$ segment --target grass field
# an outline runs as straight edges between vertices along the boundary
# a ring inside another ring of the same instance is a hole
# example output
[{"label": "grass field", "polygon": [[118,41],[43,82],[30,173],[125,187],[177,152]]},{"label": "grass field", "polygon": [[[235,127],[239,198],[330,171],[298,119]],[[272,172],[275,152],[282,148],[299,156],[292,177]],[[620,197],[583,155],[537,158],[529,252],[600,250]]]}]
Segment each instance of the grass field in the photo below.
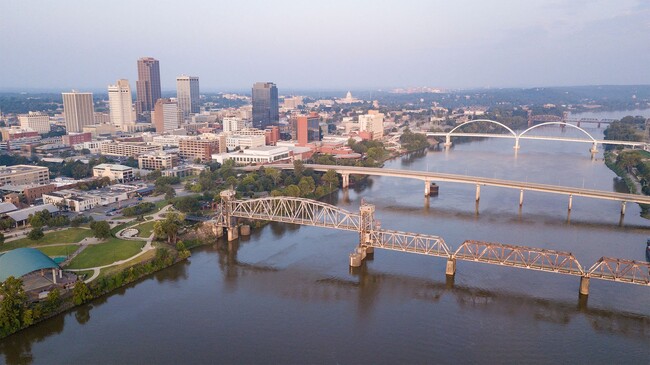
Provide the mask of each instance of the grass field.
[{"label": "grass field", "polygon": [[42,252],[47,255],[51,257],[62,256],[67,256],[75,252],[80,246],[78,245],[63,245],[59,246],[55,246],[43,247],[37,248]]},{"label": "grass field", "polygon": [[132,256],[138,253],[144,245],[144,242],[123,240],[115,238],[109,238],[106,242],[95,245],[91,245],[80,253],[70,264],[67,268],[74,269],[80,269],[107,265],[117,261],[123,260]]},{"label": "grass field", "polygon": [[69,228],[69,229],[47,233],[40,240],[34,241],[27,238],[23,238],[5,243],[0,246],[0,250],[10,250],[15,248],[50,244],[61,243],[75,243],[79,242],[85,238],[92,236],[92,231],[87,229],[77,228]]},{"label": "grass field", "polygon": [[139,230],[138,237],[144,238],[148,238],[152,234],[155,221],[148,221],[146,222],[141,224],[133,227]]},{"label": "grass field", "polygon": [[141,255],[135,259],[122,264],[106,268],[100,271],[100,277],[105,276],[111,275],[122,271],[128,268],[137,264],[154,258],[157,250],[151,250]]}]

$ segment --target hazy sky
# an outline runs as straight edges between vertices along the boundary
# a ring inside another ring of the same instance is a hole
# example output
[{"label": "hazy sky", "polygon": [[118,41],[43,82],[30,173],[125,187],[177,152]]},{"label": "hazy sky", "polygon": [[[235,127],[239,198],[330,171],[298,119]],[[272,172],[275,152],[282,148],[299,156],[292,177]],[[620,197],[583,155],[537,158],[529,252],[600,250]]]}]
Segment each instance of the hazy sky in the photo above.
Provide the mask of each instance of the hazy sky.
[{"label": "hazy sky", "polygon": [[108,1],[80,0],[53,1],[3,0],[0,6],[0,89],[59,89],[102,90],[119,78],[128,78],[134,90],[137,76],[136,60],[144,55],[159,59],[163,90],[175,90],[175,77],[181,74],[199,76],[202,90],[248,89],[256,81],[274,81],[282,93],[282,88],[339,89],[383,88],[406,86],[426,86],[448,88],[555,86],[607,84],[650,84],[650,0],[567,0],[381,1],[377,0],[277,1],[112,0]]}]

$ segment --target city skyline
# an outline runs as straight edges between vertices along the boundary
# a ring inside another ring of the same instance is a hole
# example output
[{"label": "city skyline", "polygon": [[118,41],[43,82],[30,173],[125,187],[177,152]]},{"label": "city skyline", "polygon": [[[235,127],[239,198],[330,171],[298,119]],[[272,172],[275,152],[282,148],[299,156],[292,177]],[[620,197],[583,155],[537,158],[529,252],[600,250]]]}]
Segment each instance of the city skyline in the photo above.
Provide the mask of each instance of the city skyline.
[{"label": "city skyline", "polygon": [[[161,85],[163,90],[174,90],[175,76],[188,74],[200,76],[203,90],[246,90],[248,85],[258,80],[271,80],[285,89],[367,89],[415,86],[450,88],[564,86],[618,84],[650,84],[650,75],[644,71],[650,61],[648,19],[650,5],[639,1],[536,1],[523,3],[505,0],[487,3],[414,2],[405,7],[393,2],[333,2],[324,7],[291,1],[268,4],[263,2],[213,3],[194,1],[186,5],[195,10],[185,16],[178,3],[152,7],[148,2],[92,4],[75,1],[58,4],[31,2],[12,2],[4,9],[7,15],[0,29],[14,36],[0,39],[0,47],[8,51],[0,69],[1,90],[58,89],[100,90],[120,78],[138,80],[132,61],[147,55],[162,61]],[[193,27],[182,27],[183,31],[158,26],[172,20],[191,23]],[[68,24],[88,31],[78,32],[60,24]],[[124,26],[114,27],[111,20],[119,18]],[[153,16],[141,16],[150,10]],[[72,49],[76,57],[68,57]],[[233,17],[218,17],[225,13]]]}]

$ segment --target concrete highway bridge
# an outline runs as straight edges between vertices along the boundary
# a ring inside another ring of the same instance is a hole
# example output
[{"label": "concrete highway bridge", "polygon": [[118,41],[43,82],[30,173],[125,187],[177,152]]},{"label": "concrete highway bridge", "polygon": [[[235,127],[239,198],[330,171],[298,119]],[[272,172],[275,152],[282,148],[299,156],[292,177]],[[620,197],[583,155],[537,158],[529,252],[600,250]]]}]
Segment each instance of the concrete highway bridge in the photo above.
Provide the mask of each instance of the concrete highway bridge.
[{"label": "concrete highway bridge", "polygon": [[357,232],[359,237],[358,246],[349,257],[349,266],[360,267],[367,254],[373,254],[374,248],[446,258],[446,275],[453,278],[456,272],[456,260],[504,266],[523,269],[549,272],[580,277],[579,293],[587,296],[589,292],[589,282],[591,278],[616,282],[650,286],[650,263],[616,258],[603,257],[588,268],[582,266],[570,252],[471,240],[466,241],[454,250],[439,236],[383,229],[374,217],[375,206],[362,201],[359,212],[350,212],[333,205],[309,199],[290,197],[271,197],[247,200],[236,200],[234,190],[221,191],[221,201],[212,222],[216,234],[221,235],[226,229],[228,242],[238,239],[239,229],[238,219],[271,221],[328,228]]},{"label": "concrete highway bridge", "polygon": [[[589,132],[579,126],[559,121],[546,122],[534,125],[523,131],[518,133],[502,123],[486,119],[479,119],[466,122],[459,125],[447,132],[424,132],[427,136],[434,137],[445,137],[444,147],[448,147],[452,146],[451,137],[458,137],[502,138],[510,139],[514,139],[514,144],[513,148],[517,151],[520,147],[520,140],[540,140],[583,143],[591,144],[590,152],[594,154],[598,152],[598,145],[621,145],[623,146],[643,148],[647,145],[645,142],[609,140],[598,140],[592,136]],[[585,138],[543,136],[530,135],[529,132],[540,127],[554,125],[576,129],[582,132],[585,136]],[[459,130],[464,126],[480,122],[489,123],[504,128],[507,133],[483,133],[463,132]]]},{"label": "concrete highway bridge", "polygon": [[[605,200],[617,201],[621,203],[621,215],[625,215],[626,203],[650,204],[650,196],[612,192],[590,189],[509,180],[472,176],[424,171],[420,171],[380,168],[375,168],[332,165],[304,164],[304,166],[320,172],[325,172],[329,170],[333,170],[342,176],[342,187],[346,189],[349,185],[349,175],[383,176],[401,178],[417,179],[424,182],[424,196],[430,196],[431,182],[447,182],[476,185],[475,201],[480,202],[481,186],[488,186],[520,190],[519,206],[523,205],[525,191],[533,191],[568,196],[568,211],[572,209],[574,196]],[[293,164],[268,165],[280,169],[294,169]],[[251,171],[260,167],[248,167],[243,169]]]}]

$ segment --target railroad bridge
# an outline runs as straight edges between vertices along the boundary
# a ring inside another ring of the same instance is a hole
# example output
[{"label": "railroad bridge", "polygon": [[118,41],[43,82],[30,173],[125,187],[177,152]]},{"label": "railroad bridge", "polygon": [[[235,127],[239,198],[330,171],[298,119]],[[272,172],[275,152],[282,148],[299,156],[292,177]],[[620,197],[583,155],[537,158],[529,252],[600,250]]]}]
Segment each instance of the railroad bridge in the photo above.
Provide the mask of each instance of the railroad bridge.
[{"label": "railroad bridge", "polygon": [[359,212],[350,212],[333,205],[310,199],[291,197],[271,197],[247,200],[236,200],[234,190],[221,191],[221,202],[212,221],[219,235],[223,234],[223,229],[227,230],[227,240],[232,241],[238,239],[239,231],[238,218],[253,220],[272,221],[358,232],[359,240],[356,249],[349,255],[349,264],[353,267],[359,267],[367,255],[373,253],[375,248],[446,258],[446,276],[453,277],[456,272],[456,264],[457,260],[513,267],[523,269],[549,272],[580,277],[579,293],[587,296],[589,292],[589,282],[591,278],[616,282],[650,286],[650,263],[616,258],[602,257],[589,268],[582,266],[571,252],[471,240],[467,240],[454,250],[439,236],[383,229],[374,216],[375,206],[362,201]]}]

